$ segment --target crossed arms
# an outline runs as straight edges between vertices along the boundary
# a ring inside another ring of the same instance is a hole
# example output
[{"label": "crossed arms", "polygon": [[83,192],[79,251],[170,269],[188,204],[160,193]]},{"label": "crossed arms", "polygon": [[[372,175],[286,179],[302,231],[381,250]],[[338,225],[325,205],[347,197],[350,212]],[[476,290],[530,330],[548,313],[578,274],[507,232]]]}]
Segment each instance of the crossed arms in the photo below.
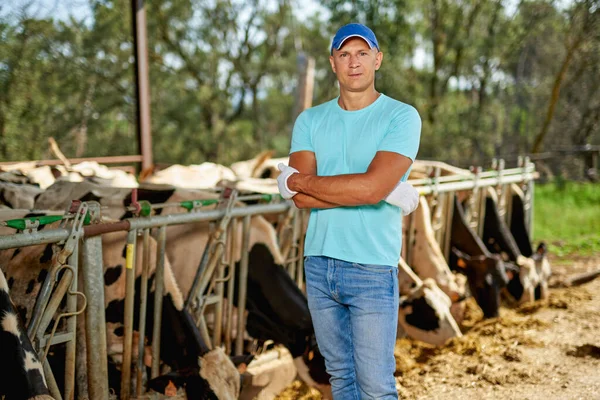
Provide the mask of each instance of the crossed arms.
[{"label": "crossed arms", "polygon": [[412,163],[411,159],[397,153],[385,151],[378,151],[365,173],[337,175],[333,176],[317,176],[317,167],[315,153],[308,151],[301,151],[290,154],[289,166],[297,169],[300,173],[291,175],[287,181],[288,189],[299,192],[292,199],[298,208],[331,208],[343,206],[351,206],[377,204],[389,194],[407,171]]}]

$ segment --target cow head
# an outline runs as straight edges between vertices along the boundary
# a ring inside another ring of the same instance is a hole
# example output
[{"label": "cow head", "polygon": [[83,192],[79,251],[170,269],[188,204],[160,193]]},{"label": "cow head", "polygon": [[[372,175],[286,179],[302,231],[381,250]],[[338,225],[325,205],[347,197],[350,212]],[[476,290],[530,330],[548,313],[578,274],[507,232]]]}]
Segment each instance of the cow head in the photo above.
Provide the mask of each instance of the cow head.
[{"label": "cow head", "polygon": [[545,243],[541,242],[538,246],[536,252],[532,256],[539,279],[539,283],[535,290],[535,299],[547,299],[549,294],[548,291],[548,280],[552,273],[551,266],[548,259],[547,252],[547,247]]},{"label": "cow head", "polygon": [[461,332],[453,317],[450,312],[451,302],[450,298],[439,288],[433,279],[428,278],[421,282],[408,295],[400,297],[399,312],[399,326],[410,336],[424,342],[440,346],[446,343],[450,338],[462,336]]},{"label": "cow head", "polygon": [[299,376],[302,380],[310,386],[318,389],[327,398],[332,398],[331,393],[331,387],[329,382],[330,376],[326,371],[324,358],[320,352],[314,334],[307,338],[307,346],[304,354],[294,359],[294,363]]},{"label": "cow head", "polygon": [[501,289],[505,287],[509,282],[504,261],[497,255],[487,255],[471,256],[460,251],[453,246],[451,258],[451,264],[454,265],[464,272],[467,277],[471,293],[475,298],[483,313],[486,318],[492,318],[499,316],[500,296]]},{"label": "cow head", "polygon": [[184,387],[188,399],[220,399],[233,400],[239,398],[242,383],[241,376],[238,370],[231,360],[225,354],[221,348],[216,348],[199,357],[197,366],[192,366],[152,379],[148,384],[149,389],[172,396],[169,390]]}]

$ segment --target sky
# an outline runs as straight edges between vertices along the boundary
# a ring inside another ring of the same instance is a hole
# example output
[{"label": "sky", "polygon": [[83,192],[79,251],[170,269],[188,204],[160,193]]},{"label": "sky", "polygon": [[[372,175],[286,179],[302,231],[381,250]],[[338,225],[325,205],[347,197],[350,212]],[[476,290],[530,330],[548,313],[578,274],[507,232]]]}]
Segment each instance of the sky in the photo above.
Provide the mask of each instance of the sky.
[{"label": "sky", "polygon": [[[28,11],[32,14],[41,17],[50,17],[62,20],[67,20],[70,16],[74,16],[78,20],[89,17],[89,0],[0,0],[0,15],[17,13],[24,6],[29,5]],[[302,0],[298,1],[292,1],[295,15],[302,20],[313,14],[318,10],[325,13],[325,9],[321,6],[317,0]]]}]

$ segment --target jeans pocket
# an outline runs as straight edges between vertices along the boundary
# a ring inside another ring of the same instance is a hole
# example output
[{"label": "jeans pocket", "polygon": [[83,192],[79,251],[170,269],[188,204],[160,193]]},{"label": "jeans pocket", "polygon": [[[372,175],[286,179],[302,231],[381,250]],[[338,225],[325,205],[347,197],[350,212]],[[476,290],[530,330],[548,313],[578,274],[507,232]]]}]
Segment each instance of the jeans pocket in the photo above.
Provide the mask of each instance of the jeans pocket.
[{"label": "jeans pocket", "polygon": [[388,266],[384,265],[372,264],[356,263],[352,263],[353,267],[357,268],[364,271],[375,273],[383,273],[383,274],[392,272],[393,267]]}]

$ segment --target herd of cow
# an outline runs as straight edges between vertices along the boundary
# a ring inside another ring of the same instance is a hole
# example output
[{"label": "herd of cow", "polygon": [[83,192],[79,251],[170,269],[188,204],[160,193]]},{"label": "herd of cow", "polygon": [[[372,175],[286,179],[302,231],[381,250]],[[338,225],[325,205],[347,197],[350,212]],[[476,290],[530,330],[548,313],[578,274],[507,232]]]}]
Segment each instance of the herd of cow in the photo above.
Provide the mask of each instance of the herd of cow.
[{"label": "herd of cow", "polygon": [[[409,265],[402,258],[399,265],[400,301],[398,334],[439,345],[461,334],[459,326],[464,312],[464,299],[473,295],[486,318],[497,317],[502,297],[521,303],[548,296],[547,280],[551,271],[543,243],[534,252],[526,226],[524,197],[519,187],[513,184],[510,226],[500,215],[495,191],[488,188],[481,237],[471,228],[467,217],[468,193],[455,193],[450,236],[451,257],[447,261],[435,238],[429,204],[424,196],[410,223],[405,222],[405,235],[410,224],[412,230]],[[185,388],[188,398],[211,399],[253,398],[261,389],[248,376],[244,366],[252,361],[252,353],[242,357],[232,357],[219,347],[212,349],[203,339],[184,306],[210,233],[208,222],[168,226],[160,354],[163,376],[147,381],[147,387],[163,393],[173,385]],[[250,343],[272,341],[286,348],[293,358],[299,378],[327,394],[328,377],[316,343],[305,296],[282,266],[285,261],[279,247],[274,222],[262,215],[251,218],[247,289],[246,332],[238,332]],[[0,251],[0,383],[0,396],[9,399],[50,398],[41,362],[23,328],[31,318],[36,297],[55,256],[50,245],[36,245]],[[119,220],[132,216],[124,207],[131,203],[131,187],[137,185],[120,173],[112,177],[105,169],[98,175],[89,167],[68,172],[48,168],[0,172],[0,221],[21,218],[46,212],[61,212],[74,200],[97,201],[103,206],[102,213],[106,219]],[[275,193],[276,159],[260,156],[251,161],[234,164],[231,169],[213,164],[186,167],[176,166],[145,177],[138,189],[138,199],[161,203],[216,197],[215,193],[205,189],[227,184],[243,191]],[[124,330],[125,258],[126,232],[113,232],[102,236],[109,386],[119,397]],[[154,273],[156,266],[156,242],[151,237],[149,293],[146,329],[147,353],[139,355],[135,344],[133,358],[142,357],[149,371],[153,320]],[[77,398],[87,398],[87,378],[85,374],[85,341],[78,341]],[[60,389],[63,384],[60,347],[48,356]],[[136,257],[136,311],[141,283],[142,257]],[[412,173],[416,176],[427,172],[427,164],[415,164]],[[168,206],[156,213],[177,213],[186,211]],[[241,247],[234,250],[237,268],[242,257]],[[0,235],[14,234],[12,229],[0,227]],[[241,244],[241,228],[234,233]]]}]

